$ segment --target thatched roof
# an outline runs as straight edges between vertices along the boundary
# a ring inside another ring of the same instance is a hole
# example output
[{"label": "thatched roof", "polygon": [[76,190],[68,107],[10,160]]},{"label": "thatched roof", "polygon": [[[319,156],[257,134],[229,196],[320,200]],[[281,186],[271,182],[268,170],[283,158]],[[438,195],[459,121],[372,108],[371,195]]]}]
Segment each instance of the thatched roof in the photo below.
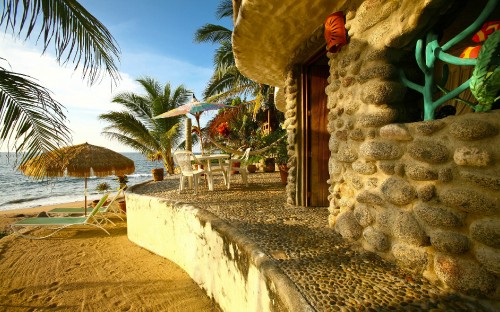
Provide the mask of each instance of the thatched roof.
[{"label": "thatched roof", "polygon": [[286,1],[282,0],[233,0],[235,16],[234,17],[235,25],[233,33],[233,50],[237,66],[244,75],[257,82],[280,87],[284,86],[286,72],[292,61],[292,57],[300,46],[304,44],[318,28],[322,28],[323,23],[328,15],[338,10],[346,1],[336,0]]},{"label": "thatched roof", "polygon": [[75,177],[84,177],[97,176],[101,177],[111,175],[125,175],[135,172],[135,166],[132,160],[118,153],[106,148],[85,143],[83,144],[66,147],[44,154],[32,159],[20,166],[20,170],[22,170],[24,174],[37,177],[60,177],[65,175]]}]

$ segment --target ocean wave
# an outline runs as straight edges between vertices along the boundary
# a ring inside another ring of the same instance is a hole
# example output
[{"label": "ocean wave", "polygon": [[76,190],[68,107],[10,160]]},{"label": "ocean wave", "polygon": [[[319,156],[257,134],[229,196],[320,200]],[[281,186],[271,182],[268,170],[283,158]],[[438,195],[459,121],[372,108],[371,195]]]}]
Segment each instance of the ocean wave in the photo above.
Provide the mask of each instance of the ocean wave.
[{"label": "ocean wave", "polygon": [[[4,153],[0,152],[0,170],[2,173],[0,177],[0,210],[4,211],[6,210],[28,208],[44,205],[56,204],[68,202],[84,201],[84,178],[65,177],[51,178],[46,180],[38,181],[24,175],[9,164]],[[126,156],[132,159],[135,163],[136,171],[132,174],[126,176],[129,178],[129,186],[151,180],[151,169],[162,166],[162,162],[151,162],[142,155],[138,153],[126,153]],[[116,176],[112,175],[105,177],[92,177],[88,178],[87,185],[88,201],[102,197],[102,193],[98,193],[96,189],[99,184],[105,182],[109,184],[111,193],[119,188],[119,184]]]},{"label": "ocean wave", "polygon": [[5,203],[0,203],[0,207],[13,204],[20,204],[32,201],[40,200],[48,198],[50,198],[53,196],[39,196],[41,197],[23,198],[15,199],[4,202]]},{"label": "ocean wave", "polygon": [[131,174],[126,176],[130,178],[143,177],[150,177],[153,175],[150,173],[135,173],[137,174]]},{"label": "ocean wave", "polygon": [[[84,195],[78,195],[72,194],[74,195],[69,195],[53,196],[35,199],[14,203],[5,203],[0,206],[0,211],[6,211],[15,209],[19,209],[30,208],[49,205],[53,205],[67,203],[80,201],[84,201]],[[90,195],[86,198],[88,203],[95,199],[99,199],[103,194],[99,194],[97,195]]]}]

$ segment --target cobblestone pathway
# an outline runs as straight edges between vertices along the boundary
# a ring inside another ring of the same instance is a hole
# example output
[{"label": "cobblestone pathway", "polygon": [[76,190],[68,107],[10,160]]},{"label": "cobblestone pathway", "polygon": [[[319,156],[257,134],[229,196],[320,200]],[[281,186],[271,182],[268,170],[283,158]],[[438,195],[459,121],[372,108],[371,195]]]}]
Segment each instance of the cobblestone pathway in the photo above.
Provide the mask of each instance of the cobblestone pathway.
[{"label": "cobblestone pathway", "polygon": [[494,311],[493,307],[487,303],[463,296],[438,287],[417,274],[412,273],[382,259],[376,255],[353,247],[327,226],[328,208],[301,208],[285,206],[285,191],[279,180],[278,173],[256,173],[249,176],[250,187],[244,187],[236,176],[230,190],[226,190],[221,179],[216,179],[214,192],[209,192],[203,187],[194,201],[191,192],[181,194],[177,193],[178,179],[170,178],[162,182],[152,182],[135,189],[134,192],[192,203],[196,207],[208,210],[234,226],[251,238],[266,253],[276,261],[276,265],[291,279],[310,304],[318,311]]}]

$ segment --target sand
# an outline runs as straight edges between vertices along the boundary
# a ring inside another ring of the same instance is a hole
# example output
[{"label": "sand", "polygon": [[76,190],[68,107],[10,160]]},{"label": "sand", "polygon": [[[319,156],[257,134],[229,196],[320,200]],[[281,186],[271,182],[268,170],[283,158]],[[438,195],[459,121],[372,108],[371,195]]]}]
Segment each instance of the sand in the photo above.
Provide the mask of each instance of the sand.
[{"label": "sand", "polygon": [[[218,307],[192,279],[179,266],[136,245],[128,240],[126,232],[126,222],[113,218],[117,226],[109,225],[104,226],[112,234],[109,236],[101,230],[92,228],[66,229],[50,238],[41,240],[30,240],[14,235],[8,235],[0,239],[0,311],[196,311],[221,311]],[[83,206],[82,202],[40,207],[4,212],[0,212],[0,233],[7,231],[11,222],[27,216],[34,216],[41,212],[57,207],[74,207]]]}]

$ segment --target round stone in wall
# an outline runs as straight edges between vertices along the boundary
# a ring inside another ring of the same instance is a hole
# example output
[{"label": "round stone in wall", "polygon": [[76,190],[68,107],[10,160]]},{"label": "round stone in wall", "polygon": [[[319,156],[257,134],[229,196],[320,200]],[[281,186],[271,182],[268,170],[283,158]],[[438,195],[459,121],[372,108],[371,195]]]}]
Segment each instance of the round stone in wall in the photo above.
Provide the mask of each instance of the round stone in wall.
[{"label": "round stone in wall", "polygon": [[426,246],[430,244],[429,239],[426,234],[424,230],[422,229],[412,213],[403,211],[396,211],[392,217],[391,215],[391,227],[393,236],[399,240],[406,243],[417,246]]},{"label": "round stone in wall", "polygon": [[356,220],[353,211],[347,211],[339,214],[335,222],[335,230],[344,238],[350,241],[354,241],[360,238],[362,231],[361,227]]},{"label": "round stone in wall", "polygon": [[396,145],[388,142],[380,141],[369,141],[363,143],[360,147],[360,151],[361,155],[371,160],[391,160],[400,158],[402,156],[402,152],[400,148]]},{"label": "round stone in wall", "polygon": [[408,176],[413,180],[420,181],[426,181],[437,180],[438,178],[438,173],[431,169],[427,167],[415,165],[407,165],[405,171]]},{"label": "round stone in wall", "polygon": [[378,195],[365,190],[357,194],[356,199],[358,202],[363,203],[377,205],[381,205],[383,204],[383,200]]},{"label": "round stone in wall", "polygon": [[475,255],[477,260],[489,271],[495,274],[500,275],[500,250],[485,246],[477,246],[475,249]]},{"label": "round stone in wall", "polygon": [[405,244],[394,244],[391,249],[392,253],[396,259],[397,262],[401,265],[415,271],[420,272],[424,271],[428,262],[427,257],[427,253],[421,248],[419,248]]},{"label": "round stone in wall", "polygon": [[342,143],[340,145],[336,156],[338,161],[345,162],[351,162],[355,161],[358,157],[358,156],[355,150],[348,145],[349,144]]},{"label": "round stone in wall", "polygon": [[439,196],[443,203],[447,205],[461,210],[470,213],[477,213],[486,215],[490,215],[494,214],[498,212],[498,205],[499,203],[488,197],[476,191],[468,189],[458,188],[453,188],[442,192]]},{"label": "round stone in wall", "polygon": [[450,134],[451,134],[458,139],[463,140],[469,141],[473,140],[477,140],[493,136],[499,133],[496,127],[485,121],[477,119],[460,119],[453,123],[450,127]]},{"label": "round stone in wall", "polygon": [[461,212],[456,211],[434,205],[428,204],[419,204],[414,208],[414,212],[418,219],[422,220],[427,224],[434,227],[459,227],[463,226],[466,214]]},{"label": "round stone in wall", "polygon": [[418,198],[425,202],[429,201],[435,196],[436,190],[435,186],[432,184],[425,184],[427,185],[422,185],[417,187],[417,190],[416,188]]},{"label": "round stone in wall", "polygon": [[369,65],[362,68],[358,76],[358,80],[362,83],[366,82],[374,78],[378,78],[387,79],[391,78],[397,75],[398,70],[394,65],[383,62],[378,63],[374,62],[371,66]]},{"label": "round stone in wall", "polygon": [[460,176],[464,179],[468,181],[470,181],[480,186],[489,188],[493,190],[500,190],[500,177],[499,175],[495,175],[481,174],[471,171],[461,170],[460,172]]},{"label": "round stone in wall", "polygon": [[436,250],[446,253],[453,254],[462,254],[469,250],[470,246],[469,242],[468,237],[464,235],[457,232],[449,231],[435,231],[430,235],[432,247],[433,245]]},{"label": "round stone in wall", "polygon": [[425,135],[430,135],[435,133],[444,128],[446,124],[443,121],[439,120],[433,120],[431,121],[420,122],[412,124],[410,125],[414,126],[414,128],[417,133]]},{"label": "round stone in wall", "polygon": [[358,118],[359,124],[363,127],[378,127],[392,123],[396,119],[397,115],[397,111],[395,109],[383,108],[385,109],[379,108],[376,112],[370,113],[361,114]]},{"label": "round stone in wall", "polygon": [[379,133],[382,138],[390,140],[405,141],[412,140],[413,138],[405,126],[401,124],[389,124],[391,125],[386,125],[380,128],[380,129]]},{"label": "round stone in wall", "polygon": [[385,198],[390,202],[397,205],[405,205],[411,203],[416,197],[416,192],[414,188],[404,179],[392,177],[384,181],[381,187],[381,190]]},{"label": "round stone in wall", "polygon": [[484,167],[489,165],[492,158],[489,152],[481,149],[474,147],[463,146],[455,150],[453,157],[455,163],[460,166],[465,166]]},{"label": "round stone in wall", "polygon": [[493,248],[500,249],[500,220],[496,218],[494,219],[485,218],[474,221],[470,226],[470,234],[473,239]]},{"label": "round stone in wall", "polygon": [[359,160],[353,162],[352,165],[353,170],[360,174],[366,175],[370,175],[375,173],[377,170],[377,169],[376,165],[372,162],[367,162]]},{"label": "round stone in wall", "polygon": [[375,250],[380,251],[385,251],[389,249],[390,245],[389,239],[385,234],[374,229],[373,227],[369,226],[370,227],[366,227],[363,231],[363,236],[366,241],[372,246],[373,246]]},{"label": "round stone in wall", "polygon": [[349,137],[351,140],[358,141],[363,141],[365,137],[363,131],[360,129],[353,129],[353,130],[349,132]]},{"label": "round stone in wall", "polygon": [[366,227],[373,223],[374,221],[374,217],[370,211],[370,210],[369,206],[362,204],[357,204],[354,209],[354,213],[355,217],[358,222],[362,227]]},{"label": "round stone in wall", "polygon": [[493,293],[496,287],[495,277],[482,266],[478,263],[472,260],[451,256],[439,254],[436,254],[434,261],[434,268],[436,273],[439,278],[452,288],[472,296],[483,297]]},{"label": "round stone in wall", "polygon": [[436,164],[443,163],[447,161],[449,157],[449,152],[446,146],[440,144],[433,141],[427,140],[418,140],[410,144],[408,151],[411,157],[417,160],[425,162],[432,164]]}]

